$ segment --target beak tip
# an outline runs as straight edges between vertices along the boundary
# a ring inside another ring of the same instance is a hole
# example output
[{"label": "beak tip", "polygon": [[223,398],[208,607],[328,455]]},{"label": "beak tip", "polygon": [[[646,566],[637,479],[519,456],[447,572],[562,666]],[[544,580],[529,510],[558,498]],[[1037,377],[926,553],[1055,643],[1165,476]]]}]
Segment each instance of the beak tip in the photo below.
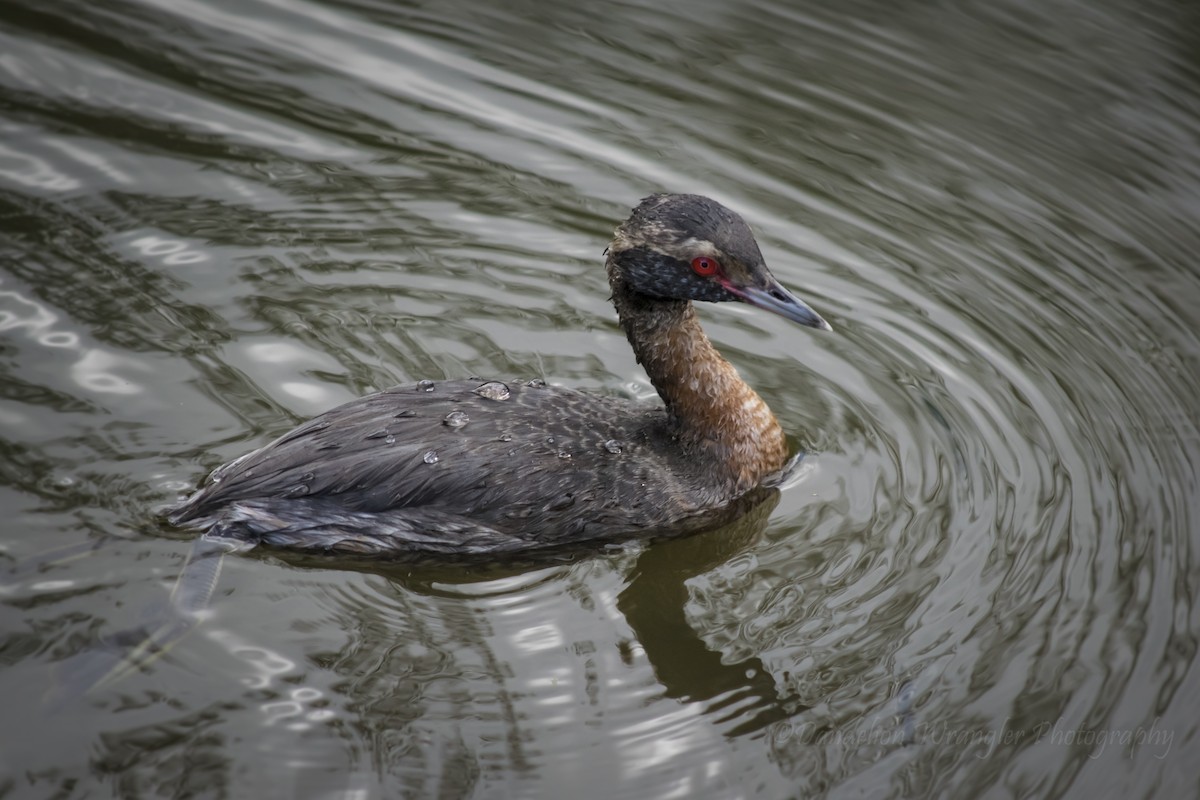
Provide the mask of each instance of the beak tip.
[{"label": "beak tip", "polygon": [[832,332],[832,326],[815,311],[772,279],[768,287],[750,287],[734,285],[727,282],[722,284],[727,291],[741,301],[784,317],[798,324],[827,332]]}]

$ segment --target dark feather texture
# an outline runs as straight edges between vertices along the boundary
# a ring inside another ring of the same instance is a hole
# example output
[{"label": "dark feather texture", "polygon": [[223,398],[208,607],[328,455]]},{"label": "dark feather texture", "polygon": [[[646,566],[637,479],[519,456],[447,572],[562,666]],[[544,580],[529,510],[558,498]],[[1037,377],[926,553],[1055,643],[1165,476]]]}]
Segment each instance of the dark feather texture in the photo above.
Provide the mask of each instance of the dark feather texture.
[{"label": "dark feather texture", "polygon": [[[303,550],[374,554],[414,551],[452,553],[508,552],[617,537],[639,530],[700,526],[783,467],[788,455],[782,431],[767,407],[711,345],[696,319],[690,300],[750,302],[815,328],[827,325],[773,280],[745,221],[713,200],[692,195],[657,195],[644,200],[616,232],[607,263],[614,304],[637,357],[664,401],[664,406],[641,405],[536,382],[424,381],[364,397],[324,413],[270,444],[214,471],[205,487],[170,511],[172,523],[208,530],[210,535]],[[721,265],[712,275],[696,273],[692,260],[703,257]]]},{"label": "dark feather texture", "polygon": [[215,471],[204,487],[169,514],[172,523],[197,527],[224,524],[222,533],[290,547],[361,552],[404,548],[460,550],[485,549],[505,550],[593,538],[632,515],[650,526],[665,525],[714,503],[716,493],[705,491],[703,468],[683,458],[664,410],[548,385],[473,380],[440,382],[397,387],[356,400],[317,417],[270,444]]}]

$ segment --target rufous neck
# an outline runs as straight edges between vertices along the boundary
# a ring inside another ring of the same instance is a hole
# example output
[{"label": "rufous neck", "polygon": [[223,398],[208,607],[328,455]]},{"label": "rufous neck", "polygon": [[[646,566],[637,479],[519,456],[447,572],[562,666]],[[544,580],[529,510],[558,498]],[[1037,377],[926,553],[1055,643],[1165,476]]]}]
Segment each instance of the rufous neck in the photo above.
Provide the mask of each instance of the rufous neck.
[{"label": "rufous neck", "polygon": [[699,457],[712,457],[723,473],[742,492],[754,487],[766,476],[780,469],[787,459],[787,446],[781,427],[764,401],[744,382],[733,367],[715,349],[703,331],[690,301],[658,300],[635,292],[618,277],[611,282],[618,318],[641,365],[664,402],[683,446],[696,450]]}]

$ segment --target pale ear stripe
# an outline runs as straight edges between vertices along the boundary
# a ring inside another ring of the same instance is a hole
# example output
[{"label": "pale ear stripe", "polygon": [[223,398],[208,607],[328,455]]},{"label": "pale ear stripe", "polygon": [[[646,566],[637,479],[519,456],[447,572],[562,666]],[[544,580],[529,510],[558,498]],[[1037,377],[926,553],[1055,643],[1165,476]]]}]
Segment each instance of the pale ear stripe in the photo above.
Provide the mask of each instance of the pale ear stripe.
[{"label": "pale ear stripe", "polygon": [[668,258],[677,259],[681,252],[688,253],[689,259],[699,257],[707,257],[715,260],[719,263],[724,263],[725,254],[709,241],[692,237],[688,238],[669,250],[659,246],[655,246],[655,242],[640,237],[636,239],[626,236],[618,235],[619,242],[615,240],[609,249],[618,252],[635,248],[640,248]]},{"label": "pale ear stripe", "polygon": [[678,247],[686,250],[694,257],[706,257],[711,258],[721,263],[725,255],[710,242],[706,240],[691,237],[679,243]]}]

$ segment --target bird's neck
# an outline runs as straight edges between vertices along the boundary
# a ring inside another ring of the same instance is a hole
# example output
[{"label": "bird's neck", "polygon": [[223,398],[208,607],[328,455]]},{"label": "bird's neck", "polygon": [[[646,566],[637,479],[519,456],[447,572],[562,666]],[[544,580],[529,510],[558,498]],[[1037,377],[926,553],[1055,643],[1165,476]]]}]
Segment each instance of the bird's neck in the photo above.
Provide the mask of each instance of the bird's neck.
[{"label": "bird's neck", "polygon": [[787,445],[781,427],[764,401],[744,382],[733,367],[714,348],[702,330],[690,301],[660,301],[635,292],[616,276],[611,282],[618,317],[638,359],[664,403],[682,444],[700,458],[712,458],[740,493],[754,487],[765,477],[783,467],[787,457]]}]

